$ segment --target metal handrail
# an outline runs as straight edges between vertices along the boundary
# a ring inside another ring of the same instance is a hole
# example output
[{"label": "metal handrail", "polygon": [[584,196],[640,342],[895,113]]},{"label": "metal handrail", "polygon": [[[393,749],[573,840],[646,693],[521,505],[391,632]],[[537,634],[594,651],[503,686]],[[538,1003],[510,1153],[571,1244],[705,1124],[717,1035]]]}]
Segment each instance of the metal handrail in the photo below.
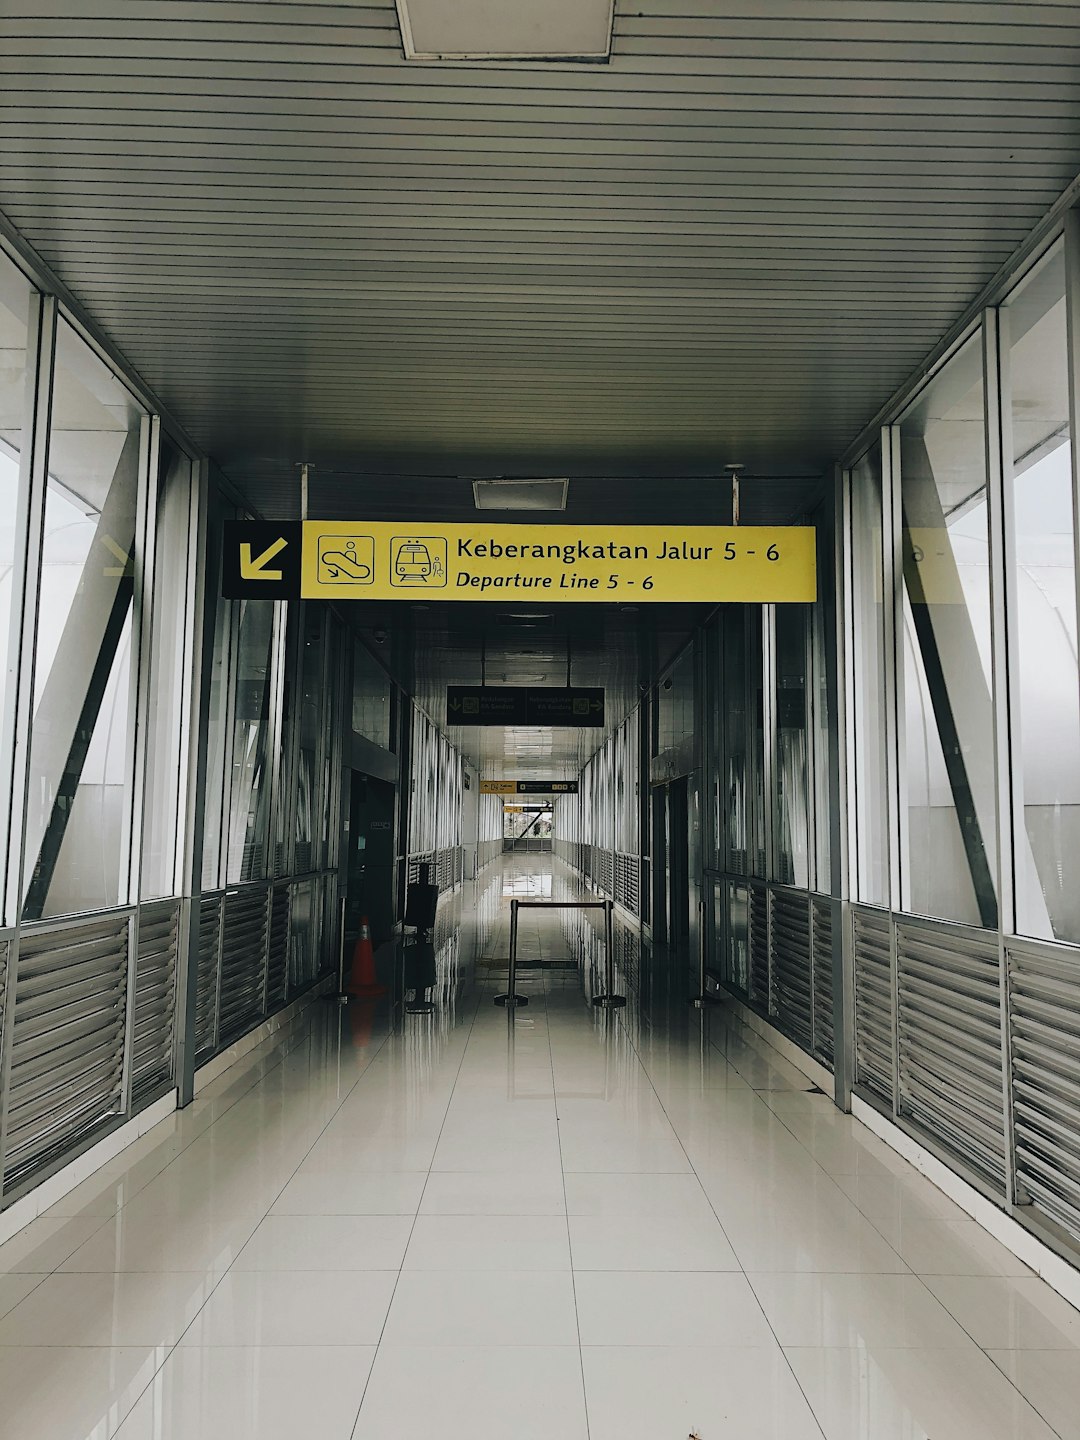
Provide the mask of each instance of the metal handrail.
[{"label": "metal handrail", "polygon": [[613,912],[615,903],[609,899],[598,901],[556,901],[511,899],[510,946],[507,992],[495,997],[494,1003],[511,1009],[529,1004],[527,997],[517,994],[516,987],[517,941],[519,912],[521,908],[556,909],[602,909],[605,913],[606,994],[593,997],[593,1005],[603,1008],[618,1008],[626,1005],[626,997],[614,994]]}]

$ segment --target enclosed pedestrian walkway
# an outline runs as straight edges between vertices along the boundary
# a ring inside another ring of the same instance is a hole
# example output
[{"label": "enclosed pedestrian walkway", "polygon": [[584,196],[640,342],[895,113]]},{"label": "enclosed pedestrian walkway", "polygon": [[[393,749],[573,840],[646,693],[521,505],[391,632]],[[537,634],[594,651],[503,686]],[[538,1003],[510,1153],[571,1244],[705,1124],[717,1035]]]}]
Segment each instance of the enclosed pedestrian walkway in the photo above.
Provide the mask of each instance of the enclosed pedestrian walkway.
[{"label": "enclosed pedestrian walkway", "polygon": [[409,1016],[387,1002],[315,1005],[0,1249],[0,1434],[37,1440],[295,1440],[380,1440],[395,1435],[546,1440],[644,1440],[695,1433],[705,1440],[911,1440],[1050,1440],[1079,1433],[1080,1317],[1015,1257],[727,1009],[690,1010],[684,992],[646,981],[625,1011],[600,1011],[588,999],[604,962],[588,912],[522,911],[519,982],[529,1005],[508,1013],[491,1002],[505,980],[510,898],[584,898],[579,882],[552,857],[518,857],[490,866],[456,903],[453,944],[439,954],[435,1013]]}]

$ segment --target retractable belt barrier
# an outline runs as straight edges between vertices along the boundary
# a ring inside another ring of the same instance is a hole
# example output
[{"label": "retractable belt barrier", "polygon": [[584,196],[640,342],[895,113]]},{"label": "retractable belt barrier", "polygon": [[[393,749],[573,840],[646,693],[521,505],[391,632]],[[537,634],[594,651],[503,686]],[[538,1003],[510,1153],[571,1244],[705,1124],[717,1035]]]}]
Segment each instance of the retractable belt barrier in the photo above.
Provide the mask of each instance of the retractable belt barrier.
[{"label": "retractable belt barrier", "polygon": [[517,945],[519,912],[521,908],[554,909],[599,909],[604,910],[606,994],[593,997],[592,1004],[602,1008],[618,1008],[626,1005],[626,998],[615,994],[613,936],[613,901],[536,901],[512,899],[511,906],[509,966],[507,992],[495,997],[494,1003],[501,1006],[514,1007],[528,1005],[528,999],[516,992]]}]

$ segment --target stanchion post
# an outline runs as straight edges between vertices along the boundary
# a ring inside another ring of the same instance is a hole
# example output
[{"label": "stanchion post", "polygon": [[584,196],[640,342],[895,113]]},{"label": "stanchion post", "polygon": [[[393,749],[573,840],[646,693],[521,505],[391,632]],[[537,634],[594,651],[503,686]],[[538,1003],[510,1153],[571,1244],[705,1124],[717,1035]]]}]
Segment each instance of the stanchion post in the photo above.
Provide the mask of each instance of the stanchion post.
[{"label": "stanchion post", "polygon": [[606,954],[605,958],[606,994],[593,997],[593,1005],[604,1008],[620,1008],[626,1005],[626,998],[615,994],[614,950],[613,939],[613,901],[607,899],[604,903],[604,925]]},{"label": "stanchion post", "polygon": [[515,898],[511,902],[510,935],[510,949],[508,971],[508,988],[507,993],[495,996],[494,1004],[510,1008],[527,1005],[528,999],[516,993],[516,967],[519,911],[520,902]]}]

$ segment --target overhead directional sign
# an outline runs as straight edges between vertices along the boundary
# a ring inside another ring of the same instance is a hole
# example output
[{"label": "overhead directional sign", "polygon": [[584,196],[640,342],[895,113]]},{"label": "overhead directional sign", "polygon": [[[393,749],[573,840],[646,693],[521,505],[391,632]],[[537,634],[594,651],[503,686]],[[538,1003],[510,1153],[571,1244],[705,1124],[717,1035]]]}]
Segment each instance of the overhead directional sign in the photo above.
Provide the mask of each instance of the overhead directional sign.
[{"label": "overhead directional sign", "polygon": [[474,601],[519,597],[546,602],[808,602],[816,599],[815,532],[811,527],[492,525],[449,525],[307,521],[304,525],[302,593],[305,598],[412,600],[422,597]]},{"label": "overhead directional sign", "polygon": [[494,525],[442,525],[324,520],[299,523],[240,522],[227,526],[222,591],[231,597],[306,598],[414,601],[422,597],[467,601],[521,598],[550,602],[810,602],[816,599],[815,531],[810,527]]},{"label": "overhead directional sign", "polygon": [[575,780],[480,780],[480,793],[492,795],[563,794],[578,794],[579,782]]},{"label": "overhead directional sign", "polygon": [[298,598],[300,594],[301,568],[302,526],[297,522],[236,521],[227,523],[224,529],[222,577],[222,594],[227,598],[252,598],[281,599]]},{"label": "overhead directional sign", "polygon": [[448,725],[473,726],[526,726],[572,728],[603,726],[605,722],[604,688],[599,687],[567,688],[480,687],[448,686],[446,720]]}]

